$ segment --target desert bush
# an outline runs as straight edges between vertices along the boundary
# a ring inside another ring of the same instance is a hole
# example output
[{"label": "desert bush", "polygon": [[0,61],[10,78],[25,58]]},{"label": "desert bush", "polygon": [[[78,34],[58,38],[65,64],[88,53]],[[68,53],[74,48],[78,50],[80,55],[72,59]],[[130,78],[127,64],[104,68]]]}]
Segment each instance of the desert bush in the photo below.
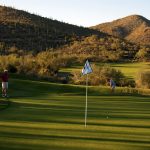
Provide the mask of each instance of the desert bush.
[{"label": "desert bush", "polygon": [[130,89],[130,87],[134,88],[135,86],[135,80],[126,78],[122,78],[120,81],[120,86],[123,87],[129,87]]},{"label": "desert bush", "polygon": [[13,70],[16,69],[17,71],[17,67],[16,67],[19,63],[19,58],[15,55],[9,55],[7,56],[0,56],[0,66],[1,70],[8,69],[8,70],[13,69]]},{"label": "desert bush", "polygon": [[139,88],[150,88],[150,71],[141,71],[139,72],[138,73],[136,79],[136,86]]},{"label": "desert bush", "polygon": [[150,57],[150,49],[145,47],[144,47],[140,49],[136,54],[135,58],[140,61],[148,61]]},{"label": "desert bush", "polygon": [[7,70],[11,73],[17,73],[17,69],[16,66],[15,66],[11,64],[9,64],[7,68]]},{"label": "desert bush", "polygon": [[113,78],[113,79],[116,83],[116,84],[120,86],[121,84],[121,82],[124,77],[123,73],[119,70],[112,68],[108,65],[107,64],[103,66],[100,70],[101,83],[102,82],[106,81],[105,82],[104,85],[107,85],[108,83],[108,79]]},{"label": "desert bush", "polygon": [[57,56],[54,56],[52,53],[48,52],[42,52],[38,54],[35,59],[36,59],[36,65],[37,63],[39,70],[38,68],[39,72],[38,70],[38,75],[43,76],[51,76],[55,75],[58,71],[60,66],[60,62],[58,61],[57,60]]},{"label": "desert bush", "polygon": [[18,66],[17,64],[17,73],[21,74],[32,75],[37,76],[37,73],[39,68],[37,63],[36,62],[34,57],[32,56],[27,56],[29,55],[25,56],[19,58],[19,62],[20,62]]},{"label": "desert bush", "polygon": [[[116,84],[120,86],[121,85],[121,81],[124,76],[122,72],[113,68],[109,67],[111,66],[105,65],[101,67],[95,66],[97,65],[92,65],[92,69],[93,71],[92,73],[88,75],[88,79],[89,85],[108,85],[109,83],[109,79],[112,78],[115,80]],[[82,76],[81,71],[74,71],[73,74],[72,78],[72,82],[75,84],[85,84],[86,80],[86,76]]]}]

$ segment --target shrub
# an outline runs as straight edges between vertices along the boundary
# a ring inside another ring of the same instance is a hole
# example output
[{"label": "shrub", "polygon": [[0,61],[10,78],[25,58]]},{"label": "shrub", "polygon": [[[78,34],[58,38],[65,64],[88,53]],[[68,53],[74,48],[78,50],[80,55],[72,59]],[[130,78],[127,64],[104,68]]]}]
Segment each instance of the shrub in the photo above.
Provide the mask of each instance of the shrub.
[{"label": "shrub", "polygon": [[11,64],[9,64],[7,68],[7,70],[11,73],[16,73],[17,71],[17,70],[16,66],[15,66]]},{"label": "shrub", "polygon": [[138,73],[136,79],[136,86],[140,88],[150,88],[150,71],[141,71],[139,72]]},{"label": "shrub", "polygon": [[144,48],[142,48],[137,52],[135,57],[136,57],[137,60],[142,61],[148,61],[150,57],[150,49],[148,48],[142,47]]},{"label": "shrub", "polygon": [[[88,79],[89,85],[108,85],[108,79],[113,78],[115,80],[116,84],[120,86],[121,84],[122,78],[124,78],[124,76],[122,72],[113,68],[109,67],[111,66],[105,65],[101,67],[95,66],[97,65],[92,65],[92,70],[94,71],[90,74],[89,75]],[[86,76],[82,76],[81,73],[81,71],[75,71],[74,73],[73,71],[72,82],[75,84],[85,84],[86,80]]]},{"label": "shrub", "polygon": [[135,87],[135,81],[133,79],[123,78],[120,80],[120,86],[122,87],[126,87],[124,86],[129,87],[133,87],[131,88]]},{"label": "shrub", "polygon": [[38,70],[38,75],[46,77],[55,75],[58,71],[60,66],[60,62],[58,60],[56,55],[55,57],[52,53],[48,52],[42,52],[38,54],[35,59],[36,59],[36,65],[37,65],[39,69],[38,68],[39,72]]}]

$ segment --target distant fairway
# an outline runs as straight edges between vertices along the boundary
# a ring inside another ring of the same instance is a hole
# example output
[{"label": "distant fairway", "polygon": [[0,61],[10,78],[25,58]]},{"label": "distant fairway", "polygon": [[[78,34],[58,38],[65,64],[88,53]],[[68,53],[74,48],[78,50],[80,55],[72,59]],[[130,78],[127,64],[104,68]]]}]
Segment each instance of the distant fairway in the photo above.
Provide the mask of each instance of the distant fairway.
[{"label": "distant fairway", "polygon": [[[10,82],[10,94],[13,98],[10,98],[11,103],[9,107],[0,111],[0,150],[73,150],[150,150],[150,97],[138,96],[115,96],[109,94],[109,89],[102,89],[98,87],[92,87],[89,89],[88,106],[88,113],[87,128],[84,127],[85,91],[84,87],[80,86],[63,85],[44,82],[32,81],[26,80],[12,79]],[[2,102],[2,98],[0,98],[0,102]],[[0,107],[4,107],[1,104]]]},{"label": "distant fairway", "polygon": [[150,63],[148,62],[139,62],[141,63],[137,62],[138,63],[134,62],[132,63],[110,63],[111,66],[122,71],[127,77],[131,78],[135,78],[138,72],[141,71],[146,70],[150,70]]},{"label": "distant fairway", "polygon": [[[148,62],[131,62],[129,63],[95,63],[99,66],[102,66],[106,64],[109,65],[114,68],[121,71],[127,78],[135,78],[138,72],[142,70],[150,70],[150,63]],[[71,72],[76,70],[80,70],[80,72],[83,67],[84,66],[82,66],[75,66],[68,68],[64,68],[60,71],[65,72]]]}]

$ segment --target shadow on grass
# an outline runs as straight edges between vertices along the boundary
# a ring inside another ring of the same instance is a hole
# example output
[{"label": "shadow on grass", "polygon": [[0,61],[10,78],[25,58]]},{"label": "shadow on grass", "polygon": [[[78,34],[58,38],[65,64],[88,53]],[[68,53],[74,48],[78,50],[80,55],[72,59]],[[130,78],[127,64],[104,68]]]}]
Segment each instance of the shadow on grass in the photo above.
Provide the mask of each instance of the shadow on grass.
[{"label": "shadow on grass", "polygon": [[0,137],[5,138],[5,137],[9,137],[25,139],[33,139],[38,140],[40,136],[41,141],[42,140],[55,140],[56,138],[57,142],[59,140],[78,140],[82,141],[80,140],[87,141],[99,141],[108,142],[123,143],[121,142],[126,143],[134,143],[139,144],[137,143],[144,144],[149,144],[149,140],[147,139],[148,140],[138,139],[133,139],[121,138],[117,137],[119,138],[107,137],[108,138],[102,137],[87,137],[80,135],[82,136],[78,136],[64,135],[43,135],[39,134],[38,136],[38,134],[22,133],[15,133],[1,132],[1,133]]},{"label": "shadow on grass", "polygon": [[[81,100],[79,100],[75,102],[71,100],[66,100],[60,101],[62,102],[56,100],[52,103],[47,100],[43,102],[34,101],[36,102],[20,102],[22,101],[15,102],[11,102],[11,108],[7,110],[8,113],[4,115],[4,117],[0,119],[0,120],[5,121],[25,121],[40,122],[70,124],[83,124],[84,120],[84,116],[85,106],[84,102],[78,102]],[[131,106],[131,104],[127,96],[127,101],[124,102],[113,99],[112,98],[111,105],[110,105],[109,101],[102,100],[102,101],[97,104],[98,103],[92,102],[95,100],[91,100],[92,103],[89,103],[88,112],[88,116],[89,120],[97,118],[99,120],[103,119],[110,120],[126,120],[130,119],[134,120],[142,120],[144,119],[145,121],[150,119],[149,113],[150,113],[149,109],[150,103],[143,103],[145,104],[138,103]],[[118,127],[135,127],[146,128],[150,128],[150,126],[148,125],[142,125],[144,126],[138,125],[118,125]],[[100,122],[89,122],[89,125],[94,125],[99,126],[103,125],[106,126],[109,124],[103,124]],[[136,99],[137,98],[134,98],[132,104]],[[105,118],[109,115],[109,119]],[[113,127],[113,124],[108,125]],[[11,113],[10,115],[9,111],[10,109]],[[144,100],[147,101],[147,99]]]},{"label": "shadow on grass", "polygon": [[[15,79],[11,79],[9,86],[10,88],[10,93],[11,97],[15,98],[20,97],[35,97],[51,95],[77,95],[84,96],[86,91],[85,86],[80,86],[65,84],[52,83],[48,82],[43,82],[27,80]],[[123,92],[123,88],[117,88],[115,92],[116,93],[111,93],[111,91],[109,87],[99,87],[89,86],[88,89],[88,95],[95,96],[103,96],[101,95],[108,96],[106,95],[113,96],[117,95],[120,96],[125,96],[129,95],[139,96],[141,95],[136,92],[134,93],[125,93]]]},{"label": "shadow on grass", "polygon": [[0,111],[4,110],[10,107],[11,103],[9,99],[7,98],[3,99],[0,99]]}]

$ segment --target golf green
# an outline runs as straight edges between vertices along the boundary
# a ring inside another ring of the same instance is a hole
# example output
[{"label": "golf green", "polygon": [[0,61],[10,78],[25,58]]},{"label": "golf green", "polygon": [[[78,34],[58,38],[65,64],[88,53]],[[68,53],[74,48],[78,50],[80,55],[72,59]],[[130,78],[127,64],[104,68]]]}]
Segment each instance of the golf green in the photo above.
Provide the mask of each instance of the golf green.
[{"label": "golf green", "polygon": [[[108,93],[103,94],[99,92],[98,87],[89,87],[88,106],[87,127],[84,126],[85,100],[85,87],[81,86],[64,85],[52,83],[26,80],[11,79],[9,89],[10,87],[10,105],[5,109],[0,110],[0,149],[5,150],[78,150],[76,149],[83,150],[146,150],[150,149],[150,99],[148,96],[128,95],[111,95]],[[0,102],[4,100],[0,97]]]}]

